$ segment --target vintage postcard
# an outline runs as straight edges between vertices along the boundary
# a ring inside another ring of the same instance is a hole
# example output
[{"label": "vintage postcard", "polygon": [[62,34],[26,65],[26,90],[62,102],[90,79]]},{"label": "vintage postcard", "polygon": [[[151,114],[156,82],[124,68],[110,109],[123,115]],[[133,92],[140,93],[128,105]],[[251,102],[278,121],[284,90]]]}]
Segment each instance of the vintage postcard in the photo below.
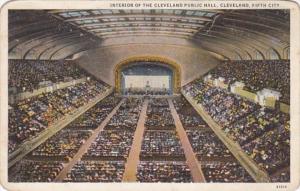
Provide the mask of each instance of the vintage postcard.
[{"label": "vintage postcard", "polygon": [[8,2],[1,7],[0,28],[1,46],[0,59],[1,126],[0,181],[5,190],[116,190],[121,191],[142,190],[240,190],[291,191],[299,188],[300,172],[300,120],[300,66],[300,12],[299,3],[292,1],[145,1],[96,1],[76,0],[72,1],[19,0]]}]

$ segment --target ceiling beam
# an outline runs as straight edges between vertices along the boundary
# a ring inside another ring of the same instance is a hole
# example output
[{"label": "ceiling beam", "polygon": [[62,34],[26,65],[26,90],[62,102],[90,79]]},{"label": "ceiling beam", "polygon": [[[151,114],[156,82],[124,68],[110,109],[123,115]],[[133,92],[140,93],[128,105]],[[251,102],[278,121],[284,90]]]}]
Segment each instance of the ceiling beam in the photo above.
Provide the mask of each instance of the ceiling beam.
[{"label": "ceiling beam", "polygon": [[158,18],[183,19],[188,19],[204,21],[212,21],[212,18],[206,17],[197,16],[193,16],[183,15],[185,16],[180,15],[162,14],[113,14],[111,15],[100,15],[86,16],[73,18],[67,19],[64,18],[65,21],[68,22],[84,20],[97,19],[104,19],[123,18]]}]

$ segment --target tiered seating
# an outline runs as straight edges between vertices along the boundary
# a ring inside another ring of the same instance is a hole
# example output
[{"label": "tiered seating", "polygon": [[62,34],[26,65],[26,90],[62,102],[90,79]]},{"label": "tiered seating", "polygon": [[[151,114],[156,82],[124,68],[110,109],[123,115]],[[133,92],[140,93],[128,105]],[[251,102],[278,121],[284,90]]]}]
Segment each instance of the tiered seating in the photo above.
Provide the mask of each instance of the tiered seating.
[{"label": "tiered seating", "polygon": [[59,132],[55,135],[49,139],[37,148],[31,153],[31,157],[37,158],[39,159],[43,158],[49,160],[67,160],[71,158],[76,154],[80,147],[89,137],[92,133],[91,131],[68,130],[67,130],[64,130]]},{"label": "tiered seating", "polygon": [[[103,117],[109,114],[114,107],[119,103],[120,99],[114,96],[110,96],[105,98],[79,117],[81,120],[70,124],[62,130],[57,133],[35,149],[23,159],[19,162],[12,168],[18,170],[10,170],[13,171],[20,172],[24,174],[22,168],[26,169],[28,165],[38,165],[42,164],[42,169],[46,172],[52,172],[52,164],[60,164],[63,162],[68,162],[77,153],[79,149],[85,142],[89,138],[93,131],[93,128],[89,128],[86,126],[87,122],[86,121],[91,119],[95,122],[95,126],[98,126],[101,122],[95,114],[101,113]],[[60,167],[59,171],[54,171],[49,179],[44,181],[53,181],[58,174],[62,167]],[[29,176],[27,180],[23,175],[21,181],[39,181],[41,180],[36,180],[35,176]],[[30,163],[26,162],[30,159]],[[14,180],[13,176],[10,180]],[[48,171],[46,168],[49,166]],[[49,176],[46,173],[45,176]]]},{"label": "tiered seating", "polygon": [[74,129],[94,129],[98,127],[98,126],[107,116],[113,109],[121,100],[121,98],[116,96],[110,95],[94,106],[79,117],[72,122],[68,127]]},{"label": "tiered seating", "polygon": [[70,173],[68,173],[66,178],[63,180],[66,182],[121,182],[124,171],[125,166],[124,161],[79,161],[72,169]]},{"label": "tiered seating", "polygon": [[280,128],[280,126],[286,126],[289,121],[289,117],[288,115],[278,111],[266,108],[261,108],[261,109],[249,115],[235,123],[231,126],[226,127],[224,130],[232,139],[236,141],[241,145],[242,145],[246,144],[263,135],[263,134],[276,128]]},{"label": "tiered seating", "polygon": [[286,168],[275,173],[270,176],[272,182],[289,182],[290,180],[290,172],[289,168],[290,167]]},{"label": "tiered seating", "polygon": [[13,170],[10,171],[14,173],[9,174],[9,181],[14,182],[52,182],[59,173],[63,168],[63,164],[61,162],[43,161],[31,161],[23,160],[15,166]]},{"label": "tiered seating", "polygon": [[204,107],[204,108],[213,119],[222,126],[228,126],[238,120],[258,109],[259,107],[258,105],[243,98],[227,91],[223,89],[215,87],[211,87],[203,82],[195,82],[188,85],[184,88],[187,93],[191,90],[190,95],[194,97],[194,99]]},{"label": "tiered seating", "polygon": [[131,98],[127,99],[125,103],[121,105],[120,109],[117,112],[111,119],[109,123],[105,128],[105,130],[129,130],[134,131],[136,128],[140,113],[142,105],[142,99],[129,99]]},{"label": "tiered seating", "polygon": [[[149,104],[147,110],[147,119],[145,124],[146,128],[143,139],[140,155],[140,162],[138,166],[137,180],[141,182],[191,182],[192,180],[190,170],[186,163],[184,161],[186,160],[184,154],[183,149],[178,136],[175,130],[175,126],[173,117],[172,117],[167,99],[161,98],[155,99],[150,99]],[[152,117],[156,115],[156,118]]]},{"label": "tiered seating", "polygon": [[195,153],[196,154],[202,159],[210,159],[210,158],[214,159],[218,158],[219,160],[220,158],[224,159],[232,156],[228,149],[225,146],[217,137],[212,131],[194,130],[192,131],[188,131],[186,132],[188,136],[190,142],[192,146]]},{"label": "tiered seating", "polygon": [[132,98],[127,98],[121,105],[119,109],[100,133],[84,155],[81,162],[80,160],[72,169],[65,180],[69,182],[121,182],[125,168],[125,164],[131,148],[135,130],[141,109],[143,101],[142,99]]},{"label": "tiered seating", "polygon": [[283,96],[281,100],[289,104],[290,92],[290,61],[284,60],[262,60],[258,61],[228,61],[221,64],[208,73],[212,74],[213,78],[223,77],[226,83],[232,83],[235,81],[243,81],[246,86],[245,88],[251,91],[255,91],[255,92],[264,88],[269,88],[277,90],[282,93]]},{"label": "tiered seating", "polygon": [[[201,164],[202,169],[207,182],[252,182],[253,180],[243,167],[239,165],[237,161],[226,147],[191,106],[183,97],[179,97],[181,98],[174,99],[173,102],[178,113],[185,129],[191,145]],[[198,120],[183,120],[190,116],[192,116]]]},{"label": "tiered seating", "polygon": [[179,158],[184,158],[184,155],[183,150],[181,146],[180,141],[175,131],[146,131],[144,134],[143,145],[142,143],[141,154],[141,158],[143,159],[152,158],[166,158],[166,159],[170,158],[175,159]]},{"label": "tiered seating", "polygon": [[214,163],[202,165],[202,170],[206,179],[207,182],[253,182],[253,180],[249,174],[244,170],[242,166],[235,162],[223,162],[219,163]]},{"label": "tiered seating", "polygon": [[[196,80],[184,88],[184,91],[200,103],[211,117],[218,123],[229,138],[237,142],[244,150],[260,167],[268,172],[271,177],[283,168],[290,166],[290,138],[289,115],[276,110],[276,109],[261,108],[257,105],[238,96],[230,93],[223,89],[212,87],[204,83],[200,80]],[[285,180],[280,176],[276,176],[280,179]]]},{"label": "tiered seating", "polygon": [[208,127],[204,120],[202,119],[194,109],[188,102],[187,100],[182,97],[178,97],[180,98],[174,98],[173,101],[175,108],[179,116],[181,122],[183,126],[186,130],[193,129],[205,128],[208,129]]},{"label": "tiered seating", "polygon": [[[241,147],[254,159],[257,164],[267,170],[270,174],[275,173],[279,169],[290,165],[290,138],[289,140],[290,134],[289,129],[284,129],[286,128],[282,126],[270,131],[265,133],[260,137]],[[285,127],[288,128],[290,127]]]},{"label": "tiered seating", "polygon": [[89,76],[85,71],[79,68],[73,63],[70,61],[61,61],[39,60],[9,60],[9,87],[16,87],[18,92],[32,91],[32,90],[40,88],[40,83],[45,81],[53,83],[68,81],[85,77]]},{"label": "tiered seating", "polygon": [[166,130],[175,129],[174,120],[171,114],[170,109],[168,105],[167,99],[162,99],[156,98],[158,99],[151,99],[147,109],[147,119],[145,125],[146,129],[149,130],[153,129]]},{"label": "tiered seating", "polygon": [[188,167],[185,162],[171,161],[165,162],[167,161],[161,162],[163,161],[155,161],[151,162],[141,162],[138,167],[137,180],[140,182],[192,182],[192,178],[190,173],[190,169]]},{"label": "tiered seating", "polygon": [[92,80],[85,82],[49,93],[42,94],[19,102],[11,107],[13,108],[9,110],[9,132],[10,146],[9,151],[12,152],[16,149],[18,145],[31,138],[38,135],[40,132],[44,130],[67,114],[69,114],[85,104],[106,90],[106,86],[100,82]]},{"label": "tiered seating", "polygon": [[94,142],[92,144],[87,152],[88,153],[85,153],[84,157],[90,159],[96,158],[101,159],[111,158],[126,159],[128,156],[132,142],[133,136],[133,132],[129,131],[116,131],[109,130],[105,131],[102,131],[98,136]]}]

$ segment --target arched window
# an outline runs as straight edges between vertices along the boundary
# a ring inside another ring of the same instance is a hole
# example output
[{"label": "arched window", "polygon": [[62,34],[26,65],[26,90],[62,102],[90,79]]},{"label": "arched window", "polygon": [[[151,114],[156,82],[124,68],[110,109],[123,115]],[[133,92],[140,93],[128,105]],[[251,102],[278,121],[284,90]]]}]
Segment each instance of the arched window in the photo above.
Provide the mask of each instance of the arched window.
[{"label": "arched window", "polygon": [[255,60],[264,60],[263,56],[259,51],[255,50]]},{"label": "arched window", "polygon": [[271,60],[279,60],[280,58],[277,52],[272,48],[268,50],[268,58]]}]

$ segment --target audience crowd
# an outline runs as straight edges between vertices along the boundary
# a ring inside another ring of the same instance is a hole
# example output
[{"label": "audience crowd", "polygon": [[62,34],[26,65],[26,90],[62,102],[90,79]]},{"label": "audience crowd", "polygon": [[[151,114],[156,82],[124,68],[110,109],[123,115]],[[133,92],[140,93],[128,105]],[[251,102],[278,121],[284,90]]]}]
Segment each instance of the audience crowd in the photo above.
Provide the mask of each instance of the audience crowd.
[{"label": "audience crowd", "polygon": [[290,180],[290,172],[289,167],[285,169],[277,173],[277,172],[271,175],[270,177],[272,182],[289,182]]},{"label": "audience crowd", "polygon": [[255,92],[264,88],[273,89],[279,91],[283,95],[281,99],[284,102],[289,103],[290,95],[290,61],[284,60],[269,60],[249,61],[243,60],[245,61],[228,61],[221,64],[214,69],[209,72],[214,79],[221,77],[225,79],[225,83],[231,84],[236,81],[240,81],[245,83],[245,89]]},{"label": "audience crowd", "polygon": [[260,109],[244,118],[243,118],[232,125],[225,128],[224,130],[231,139],[238,142],[241,146],[242,145],[246,144],[252,141],[266,133],[266,132],[274,130],[276,128],[278,128],[286,126],[289,122],[289,115],[286,114],[273,109],[263,108]]},{"label": "audience crowd", "polygon": [[[261,168],[265,170],[271,175],[282,169],[290,166],[290,122],[289,115],[281,112],[276,109],[262,108],[256,104],[246,100],[223,89],[212,87],[204,83],[199,79],[191,83],[184,87],[185,93],[201,104],[206,111],[221,127],[227,136],[238,143],[242,148]],[[280,181],[285,181],[284,176],[277,175],[273,180]],[[194,136],[190,136],[190,139],[194,138]]]},{"label": "audience crowd", "polygon": [[92,80],[52,92],[40,94],[40,95],[23,100],[19,102],[12,106],[9,110],[9,131],[10,145],[9,151],[12,152],[16,149],[18,145],[31,138],[37,135],[42,131],[53,124],[66,115],[71,113],[77,109],[90,101],[97,96],[105,91],[106,87],[100,82]]},{"label": "audience crowd", "polygon": [[158,98],[154,99],[150,99],[147,109],[147,118],[145,124],[146,128],[149,129],[161,129],[159,130],[168,129],[175,129],[175,125],[174,120],[171,113],[167,99],[163,98]]},{"label": "audience crowd", "polygon": [[243,98],[228,91],[224,89],[210,86],[200,81],[188,85],[184,87],[185,92],[193,97],[199,103],[203,106],[206,111],[219,125],[223,126],[228,126],[240,119],[251,113],[259,108],[258,105]]},{"label": "audience crowd", "polygon": [[121,98],[113,95],[105,98],[98,103],[90,109],[76,119],[69,125],[68,124],[68,128],[77,129],[93,129],[97,128],[100,124],[109,114],[121,100]]},{"label": "audience crowd", "polygon": [[182,97],[176,98],[174,98],[173,101],[175,108],[179,116],[181,122],[183,126],[186,130],[191,129],[208,128],[207,124],[205,122],[199,115],[195,110],[188,102],[185,98],[181,96]]},{"label": "audience crowd", "polygon": [[182,147],[179,139],[178,136],[175,131],[157,131],[153,130],[155,131],[145,131],[144,136],[143,143],[142,141],[141,156],[143,158],[168,157],[173,158],[173,159],[183,157],[184,159],[184,155]]},{"label": "audience crowd", "polygon": [[192,131],[188,131],[186,132],[188,136],[189,140],[194,151],[200,158],[221,158],[225,158],[232,157],[231,153],[230,152],[226,147],[218,138],[212,131],[194,130]]},{"label": "audience crowd", "polygon": [[137,176],[137,180],[140,182],[192,182],[192,179],[189,167],[187,165],[185,162],[171,161],[165,162],[167,161],[161,162],[163,161],[153,161],[149,162],[140,162],[138,166]]},{"label": "audience crowd", "polygon": [[10,172],[14,172],[13,173],[9,173],[9,181],[12,182],[52,182],[55,178],[60,172],[63,168],[63,163],[59,162],[51,161],[38,161],[22,160],[16,164]]},{"label": "audience crowd", "polygon": [[131,98],[127,98],[123,104],[120,107],[116,114],[111,118],[109,123],[105,128],[105,130],[129,130],[134,131],[136,128],[140,113],[142,106],[143,100],[141,99]]},{"label": "audience crowd", "polygon": [[[221,127],[228,137],[240,144],[242,148],[258,165],[269,173],[273,182],[284,182],[289,181],[290,139],[290,132],[289,115],[270,109],[260,107],[253,103],[238,96],[232,94],[223,89],[212,87],[204,83],[200,80],[196,80],[183,88],[185,93],[193,97]],[[116,113],[96,138],[81,160],[72,169],[64,180],[66,182],[118,182],[122,181],[126,161],[132,145],[134,134],[142,107],[143,99],[133,98],[126,98]],[[143,138],[138,169],[136,176],[139,182],[192,182],[190,170],[186,163],[183,149],[175,129],[175,125],[167,99],[149,99],[145,124],[146,128]],[[46,141],[13,167],[16,174],[10,174],[10,180],[18,182],[51,182],[63,168],[62,160],[67,161],[74,156],[80,147],[119,102],[121,98],[111,95],[94,106],[75,120],[64,129]],[[92,80],[67,88],[28,99],[17,104],[10,110],[9,129],[9,153],[19,144],[40,132],[59,119],[84,104],[103,91],[105,87]],[[202,170],[207,182],[254,182],[252,178],[233,156],[226,147],[210,129],[204,121],[182,96],[173,100],[174,104],[192,147],[201,163]],[[43,161],[33,161],[38,158]],[[279,172],[278,169],[286,169]]]},{"label": "audience crowd", "polygon": [[41,145],[34,150],[31,154],[32,157],[43,158],[57,160],[68,160],[74,156],[77,152],[82,144],[87,140],[92,133],[91,131],[68,130],[62,130],[49,139]]},{"label": "audience crowd", "polygon": [[66,182],[121,182],[122,180],[123,175],[125,167],[124,161],[79,161],[79,162],[75,164],[64,180]]},{"label": "audience crowd", "polygon": [[131,146],[133,138],[133,132],[129,131],[125,131],[119,130],[118,131],[112,130],[104,130],[106,131],[101,131],[101,132],[92,144],[88,150],[87,153],[85,153],[84,157],[89,159],[94,158],[104,159],[107,158],[112,158],[116,157],[122,159],[126,159],[128,156]]},{"label": "audience crowd", "polygon": [[18,92],[23,92],[32,91],[36,89],[40,88],[40,82],[49,82],[53,83],[64,82],[82,78],[89,76],[85,71],[76,66],[73,62],[69,61],[61,61],[39,60],[9,60],[9,74],[8,72],[9,80],[9,87],[15,87]]},{"label": "audience crowd", "polygon": [[254,159],[257,164],[263,168],[270,174],[274,173],[279,169],[290,165],[290,135],[289,126],[283,127],[285,126],[279,126],[273,130],[265,133],[261,136],[247,144],[243,145],[242,147],[249,156]]},{"label": "audience crowd", "polygon": [[214,163],[202,165],[202,170],[206,179],[207,182],[254,182],[254,181],[251,176],[247,173],[245,169],[236,162],[216,162],[218,163]]}]

